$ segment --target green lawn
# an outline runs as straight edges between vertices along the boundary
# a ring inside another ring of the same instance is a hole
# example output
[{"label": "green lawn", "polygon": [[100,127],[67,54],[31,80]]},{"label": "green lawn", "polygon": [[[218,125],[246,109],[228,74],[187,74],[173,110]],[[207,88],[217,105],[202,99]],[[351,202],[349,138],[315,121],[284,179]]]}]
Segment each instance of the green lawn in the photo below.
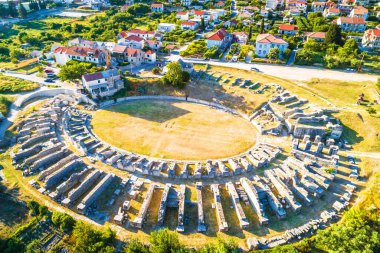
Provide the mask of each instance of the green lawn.
[{"label": "green lawn", "polygon": [[0,74],[0,94],[13,94],[21,92],[31,91],[37,89],[39,86],[39,84],[25,80],[20,79],[18,78],[7,76]]}]

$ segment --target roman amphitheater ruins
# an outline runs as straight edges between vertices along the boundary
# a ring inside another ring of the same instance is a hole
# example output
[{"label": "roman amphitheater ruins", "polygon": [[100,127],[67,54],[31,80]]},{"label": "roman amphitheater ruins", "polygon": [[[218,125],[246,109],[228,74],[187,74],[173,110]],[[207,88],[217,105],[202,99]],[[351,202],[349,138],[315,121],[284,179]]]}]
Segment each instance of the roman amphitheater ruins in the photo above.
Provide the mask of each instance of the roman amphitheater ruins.
[{"label": "roman amphitheater ruins", "polygon": [[[341,167],[339,153],[343,145],[340,141],[343,128],[338,119],[331,117],[330,111],[316,106],[275,84],[270,84],[275,91],[272,97],[258,109],[246,115],[215,102],[210,102],[182,97],[156,96],[138,96],[103,102],[97,105],[80,103],[71,96],[59,95],[46,99],[41,107],[19,119],[17,123],[11,154],[15,168],[21,171],[31,185],[60,205],[101,224],[108,222],[125,231],[131,238],[140,232],[148,233],[154,230],[166,227],[186,235],[205,234],[212,237],[220,233],[229,233],[243,239],[248,248],[266,248],[298,240],[312,234],[318,229],[337,221],[341,212],[348,207],[355,190],[354,183],[334,180],[335,174]],[[167,111],[165,115],[159,115],[162,108]],[[354,180],[357,174],[353,173],[349,176]]]}]

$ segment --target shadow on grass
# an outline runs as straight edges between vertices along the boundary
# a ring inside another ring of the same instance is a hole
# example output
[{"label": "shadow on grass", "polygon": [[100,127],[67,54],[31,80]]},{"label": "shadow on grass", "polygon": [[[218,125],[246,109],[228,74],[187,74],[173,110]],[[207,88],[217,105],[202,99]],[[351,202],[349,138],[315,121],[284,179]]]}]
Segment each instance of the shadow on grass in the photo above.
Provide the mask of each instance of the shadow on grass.
[{"label": "shadow on grass", "polygon": [[350,145],[358,144],[359,143],[365,140],[364,139],[362,136],[359,136],[359,133],[356,131],[341,123],[344,129],[343,130],[342,139],[344,139],[348,141]]},{"label": "shadow on grass", "polygon": [[105,109],[104,110],[128,115],[134,117],[140,118],[145,120],[150,121],[161,123],[171,120],[190,113],[190,111],[180,108],[174,104],[179,102],[161,101],[144,101],[128,102],[120,105],[116,105]]}]

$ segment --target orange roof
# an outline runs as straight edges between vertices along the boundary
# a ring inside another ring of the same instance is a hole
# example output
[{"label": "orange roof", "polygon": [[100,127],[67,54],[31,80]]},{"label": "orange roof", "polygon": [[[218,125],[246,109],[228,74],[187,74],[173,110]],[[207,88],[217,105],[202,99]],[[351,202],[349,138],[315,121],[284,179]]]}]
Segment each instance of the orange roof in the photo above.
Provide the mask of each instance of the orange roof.
[{"label": "orange roof", "polygon": [[154,54],[156,53],[152,50],[149,50],[144,53],[146,54]]},{"label": "orange roof", "polygon": [[184,21],[180,23],[182,24],[180,25],[193,26],[197,24],[197,22],[193,21]]},{"label": "orange roof", "polygon": [[142,52],[140,51],[142,50],[138,49],[127,48],[127,52],[128,56],[135,57],[137,57],[138,53]]},{"label": "orange roof", "polygon": [[135,35],[131,35],[126,38],[124,39],[131,41],[135,41],[140,42],[144,40],[144,39],[139,37]]},{"label": "orange roof", "polygon": [[281,24],[279,27],[280,30],[289,31],[294,31],[298,30],[298,27],[294,25],[286,24]]},{"label": "orange roof", "polygon": [[55,50],[54,53],[59,54],[65,54],[84,57],[90,55],[88,54],[92,54],[92,57],[97,58],[98,58],[101,52],[102,51],[98,49],[94,49],[85,47],[72,46],[70,47],[60,47]]},{"label": "orange roof", "polygon": [[356,24],[365,24],[365,20],[362,18],[358,18],[352,17],[354,18],[348,17],[340,17],[339,19],[341,23]]},{"label": "orange roof", "polygon": [[156,45],[160,44],[160,41],[154,40],[146,40],[146,43],[150,45],[154,44],[158,44]]},{"label": "orange roof", "polygon": [[117,45],[119,44],[115,45],[112,51],[112,52],[119,53],[125,53],[127,50],[127,46]]},{"label": "orange roof", "polygon": [[332,7],[327,9],[326,8],[327,12],[332,13],[340,13],[340,10],[338,8],[334,8]]},{"label": "orange roof", "polygon": [[210,36],[209,35],[208,40],[215,40],[219,41],[224,40],[224,39],[227,34],[227,32],[223,29],[219,29],[219,30]]},{"label": "orange roof", "polygon": [[225,3],[221,1],[220,1],[216,3],[216,5],[223,6],[225,5]]},{"label": "orange roof", "polygon": [[308,32],[304,34],[307,35],[305,36],[312,38],[320,39],[324,39],[326,37],[326,33],[324,32]]},{"label": "orange roof", "polygon": [[257,37],[256,42],[264,43],[268,43],[285,44],[289,44],[286,41],[280,38],[274,36],[270,34],[259,34]]},{"label": "orange roof", "polygon": [[192,13],[194,13],[194,15],[205,15],[205,11],[200,10],[196,10]]},{"label": "orange roof", "polygon": [[353,9],[354,16],[355,15],[362,15],[368,13],[368,9],[367,9],[362,6],[355,6]]},{"label": "orange roof", "polygon": [[164,6],[163,5],[162,3],[154,3],[150,6],[152,7],[156,7],[160,8]]},{"label": "orange roof", "polygon": [[188,13],[186,12],[177,12],[177,15],[186,15]]},{"label": "orange roof", "polygon": [[379,37],[380,35],[380,30],[378,29],[370,29],[365,32],[367,34],[373,35],[377,37]]}]

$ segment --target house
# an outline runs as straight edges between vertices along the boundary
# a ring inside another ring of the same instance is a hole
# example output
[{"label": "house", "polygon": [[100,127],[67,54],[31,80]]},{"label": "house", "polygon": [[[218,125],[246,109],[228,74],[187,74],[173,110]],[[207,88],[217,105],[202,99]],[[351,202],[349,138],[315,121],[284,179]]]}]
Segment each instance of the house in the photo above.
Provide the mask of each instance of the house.
[{"label": "house", "polygon": [[311,5],[311,10],[314,12],[323,12],[325,8],[326,4],[326,2],[313,2]]},{"label": "house", "polygon": [[269,16],[270,11],[266,9],[262,9],[260,12],[260,16],[265,17],[263,18],[268,18]]},{"label": "house", "polygon": [[[272,27],[270,23],[268,22],[264,22],[264,30],[270,30]],[[256,27],[259,28],[261,27],[261,21],[260,21],[256,23]]]},{"label": "house", "polygon": [[120,63],[124,62],[128,60],[128,56],[127,51],[128,47],[124,45],[115,45],[115,46],[111,52],[111,56],[115,59],[116,59],[116,61]]},{"label": "house", "polygon": [[181,20],[186,21],[189,19],[189,13],[187,12],[177,12],[176,17],[176,18]]},{"label": "house", "polygon": [[362,6],[354,6],[354,7],[351,11],[349,17],[358,18],[364,18],[362,19],[367,20],[368,16],[368,9],[367,9]]},{"label": "house", "polygon": [[260,34],[257,36],[256,43],[256,55],[259,57],[266,57],[269,52],[270,49],[275,47],[279,48],[280,52],[284,52],[284,50],[288,48],[288,42],[278,37],[276,37],[270,34]]},{"label": "house", "polygon": [[357,5],[362,5],[360,6],[367,5],[370,3],[370,0],[354,0],[354,4]]},{"label": "house", "polygon": [[326,18],[330,18],[335,16],[339,16],[340,14],[340,9],[332,7],[330,8],[326,8],[323,13],[323,16]]},{"label": "house", "polygon": [[238,15],[238,19],[242,20],[247,19],[251,19],[254,15],[255,14],[248,11],[241,11]]},{"label": "house", "polygon": [[146,40],[145,43],[145,45],[149,47],[151,49],[155,51],[159,50],[162,46],[162,42],[161,41],[153,40]]},{"label": "house", "polygon": [[276,6],[282,6],[284,3],[284,1],[280,0],[267,0],[266,2],[265,9],[270,10],[268,9],[272,10],[274,10],[278,7]]},{"label": "house", "polygon": [[257,12],[261,11],[259,10],[261,9],[256,6],[241,6],[241,11]]},{"label": "house", "polygon": [[207,47],[210,48],[214,46],[221,47],[228,46],[231,40],[231,38],[227,31],[223,29],[220,29],[207,38]]},{"label": "house", "polygon": [[353,5],[341,4],[339,4],[338,7],[342,16],[344,14],[348,16],[349,16],[351,12],[354,7]]},{"label": "house", "polygon": [[201,10],[195,10],[193,11],[194,19],[195,20],[199,20],[199,21],[203,18],[205,23],[208,24],[211,20],[211,14],[205,11]]},{"label": "house", "polygon": [[107,70],[90,74],[86,74],[82,76],[82,83],[84,88],[94,97],[100,96],[101,97],[114,95],[116,92],[124,88],[124,83],[121,78],[120,73],[116,70]]},{"label": "house", "polygon": [[134,66],[137,66],[141,65],[144,61],[144,52],[142,50],[138,49],[127,48],[127,61]]},{"label": "house", "polygon": [[298,27],[294,25],[286,24],[281,24],[279,27],[279,33],[282,34],[287,35],[291,35],[293,36],[297,34]]},{"label": "house", "polygon": [[288,14],[292,16],[300,16],[301,15],[301,11],[296,8],[293,8],[288,10]]},{"label": "house", "polygon": [[123,31],[117,35],[117,39],[124,38],[133,35],[137,36],[146,40],[151,39],[155,39],[161,41],[162,41],[162,34],[154,32],[155,31],[149,31],[138,29],[133,29],[127,32]]},{"label": "house", "polygon": [[182,22],[181,23],[181,29],[186,30],[194,30],[198,29],[199,25],[199,23],[195,21],[184,21]]},{"label": "house", "polygon": [[86,40],[82,38],[78,37],[79,38],[75,38],[69,41],[68,42],[68,46],[89,47],[87,48],[90,48],[104,50],[112,50],[115,44],[114,42],[110,42],[94,41]]},{"label": "house", "polygon": [[232,20],[229,20],[223,23],[223,27],[229,28],[232,27],[236,27],[236,26],[238,22],[234,19],[230,19]]},{"label": "house", "polygon": [[149,63],[155,63],[156,61],[156,53],[154,51],[150,50],[149,50],[145,52],[144,57],[144,62]]},{"label": "house", "polygon": [[158,23],[157,31],[165,33],[170,32],[174,30],[175,30],[176,26],[175,24],[167,23],[160,23],[159,25]]},{"label": "house", "polygon": [[145,43],[144,39],[135,35],[129,35],[128,37],[119,39],[118,42],[119,45],[124,45],[131,48],[138,49],[143,49],[145,44]]},{"label": "house", "polygon": [[313,39],[318,42],[323,42],[325,40],[326,34],[325,32],[307,32],[304,34],[306,42],[309,39]]},{"label": "house", "polygon": [[326,4],[325,8],[336,8],[338,6],[335,2],[331,1],[327,1],[329,2],[326,2]]},{"label": "house", "polygon": [[163,13],[164,11],[164,5],[161,3],[155,3],[151,4],[151,10],[152,12]]},{"label": "house", "polygon": [[220,1],[216,3],[215,6],[215,7],[219,8],[223,8],[225,5],[226,4],[222,1]]},{"label": "house", "polygon": [[365,19],[361,18],[344,17],[340,17],[336,20],[336,24],[340,26],[343,31],[348,32],[364,32],[366,27]]},{"label": "house", "polygon": [[295,8],[299,10],[301,12],[306,13],[307,7],[307,2],[299,1],[298,0],[295,4]]},{"label": "house", "polygon": [[235,41],[241,44],[246,44],[248,40],[248,34],[245,32],[234,32],[233,35],[234,41]]},{"label": "house", "polygon": [[73,60],[85,62],[89,62],[98,65],[103,65],[105,64],[106,56],[104,52],[98,49],[94,49],[85,47],[70,46],[72,47],[60,47],[56,48],[53,54],[54,54],[55,60],[58,65],[63,65],[67,63],[68,61]]},{"label": "house", "polygon": [[362,46],[369,49],[377,51],[380,51],[380,29],[368,29],[370,30],[366,30],[363,36],[362,41]]},{"label": "house", "polygon": [[192,4],[192,0],[181,0],[181,1],[182,6],[188,7],[189,6]]}]

